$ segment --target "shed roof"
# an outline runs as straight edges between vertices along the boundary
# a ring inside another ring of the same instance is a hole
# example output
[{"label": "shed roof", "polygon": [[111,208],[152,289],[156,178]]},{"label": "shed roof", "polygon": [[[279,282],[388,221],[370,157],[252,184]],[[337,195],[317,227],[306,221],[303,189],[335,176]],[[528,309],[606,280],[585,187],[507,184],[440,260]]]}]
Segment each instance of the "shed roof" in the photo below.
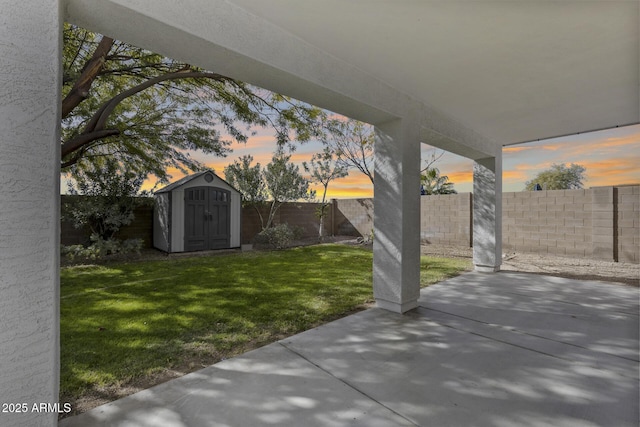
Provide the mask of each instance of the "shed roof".
[{"label": "shed roof", "polygon": [[223,182],[235,191],[241,194],[238,190],[226,181],[220,177],[211,170],[204,170],[184,177],[154,192],[154,194],[165,193],[170,192],[186,184],[194,179],[199,177],[208,173],[214,175],[215,179],[219,180]]}]

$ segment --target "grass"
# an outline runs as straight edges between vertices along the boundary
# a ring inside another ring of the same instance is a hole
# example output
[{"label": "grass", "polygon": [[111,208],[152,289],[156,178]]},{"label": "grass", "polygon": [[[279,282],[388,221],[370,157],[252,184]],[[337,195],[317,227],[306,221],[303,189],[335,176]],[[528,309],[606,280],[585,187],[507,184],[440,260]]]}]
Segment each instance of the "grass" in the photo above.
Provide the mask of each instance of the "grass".
[{"label": "grass", "polygon": [[[372,301],[372,254],[370,250],[342,245],[322,245],[272,252],[259,252],[102,265],[66,267],[61,270],[61,401],[73,402],[87,395],[98,394],[149,378],[168,369],[190,371],[340,317],[362,308]],[[421,284],[425,286],[456,274],[469,267],[469,261],[423,257],[421,263]]]}]

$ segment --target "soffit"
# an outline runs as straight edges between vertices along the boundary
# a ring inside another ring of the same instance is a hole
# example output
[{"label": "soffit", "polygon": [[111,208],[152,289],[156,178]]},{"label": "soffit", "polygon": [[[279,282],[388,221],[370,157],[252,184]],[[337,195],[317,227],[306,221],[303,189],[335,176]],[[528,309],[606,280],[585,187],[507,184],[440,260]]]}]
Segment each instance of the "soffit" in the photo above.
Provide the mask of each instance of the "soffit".
[{"label": "soffit", "polygon": [[333,0],[311,1],[289,0],[229,0],[248,12],[268,21],[305,42],[361,70],[422,103],[442,112],[498,144],[502,145],[640,122],[639,1],[435,1]]}]

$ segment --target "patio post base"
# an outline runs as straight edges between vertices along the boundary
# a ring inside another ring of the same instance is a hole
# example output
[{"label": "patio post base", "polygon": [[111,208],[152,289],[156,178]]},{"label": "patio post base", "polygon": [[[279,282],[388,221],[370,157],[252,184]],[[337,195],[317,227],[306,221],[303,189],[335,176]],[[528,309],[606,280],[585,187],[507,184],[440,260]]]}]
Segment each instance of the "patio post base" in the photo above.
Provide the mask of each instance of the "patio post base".
[{"label": "patio post base", "polygon": [[496,266],[478,265],[474,265],[474,271],[484,273],[492,273],[499,272],[500,270],[500,265]]},{"label": "patio post base", "polygon": [[383,309],[393,312],[401,314],[405,313],[408,311],[418,307],[418,303],[417,300],[402,303],[398,303],[380,299],[376,299],[376,306]]}]

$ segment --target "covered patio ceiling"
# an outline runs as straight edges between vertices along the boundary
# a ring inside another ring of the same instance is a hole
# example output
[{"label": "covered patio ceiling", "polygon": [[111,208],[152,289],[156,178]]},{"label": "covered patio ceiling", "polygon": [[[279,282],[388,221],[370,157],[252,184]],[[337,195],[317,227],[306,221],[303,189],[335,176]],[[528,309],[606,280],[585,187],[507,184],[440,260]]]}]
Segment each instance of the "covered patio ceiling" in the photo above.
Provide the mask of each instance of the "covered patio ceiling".
[{"label": "covered patio ceiling", "polygon": [[[423,108],[424,141],[476,159],[505,145],[640,123],[640,3],[636,0],[604,1],[433,1],[333,0],[311,1],[287,0],[229,0],[225,2],[194,0],[187,3],[155,2],[153,9],[143,0],[68,0],[67,17],[71,21],[177,58],[202,58],[197,64],[270,89],[373,123],[384,121],[387,113],[394,115],[396,105],[411,103]],[[192,43],[185,44],[185,33],[190,33]],[[456,132],[450,132],[449,119],[455,124]],[[154,31],[146,31],[147,23],[152,21]],[[157,23],[167,26],[160,34]],[[437,127],[445,121],[444,130]]]},{"label": "covered patio ceiling", "polygon": [[284,29],[299,38],[377,78],[420,102],[434,107],[498,144],[504,145],[640,122],[639,31],[639,1],[414,1],[328,0],[318,1],[276,0],[264,2],[233,0],[236,4]]}]

